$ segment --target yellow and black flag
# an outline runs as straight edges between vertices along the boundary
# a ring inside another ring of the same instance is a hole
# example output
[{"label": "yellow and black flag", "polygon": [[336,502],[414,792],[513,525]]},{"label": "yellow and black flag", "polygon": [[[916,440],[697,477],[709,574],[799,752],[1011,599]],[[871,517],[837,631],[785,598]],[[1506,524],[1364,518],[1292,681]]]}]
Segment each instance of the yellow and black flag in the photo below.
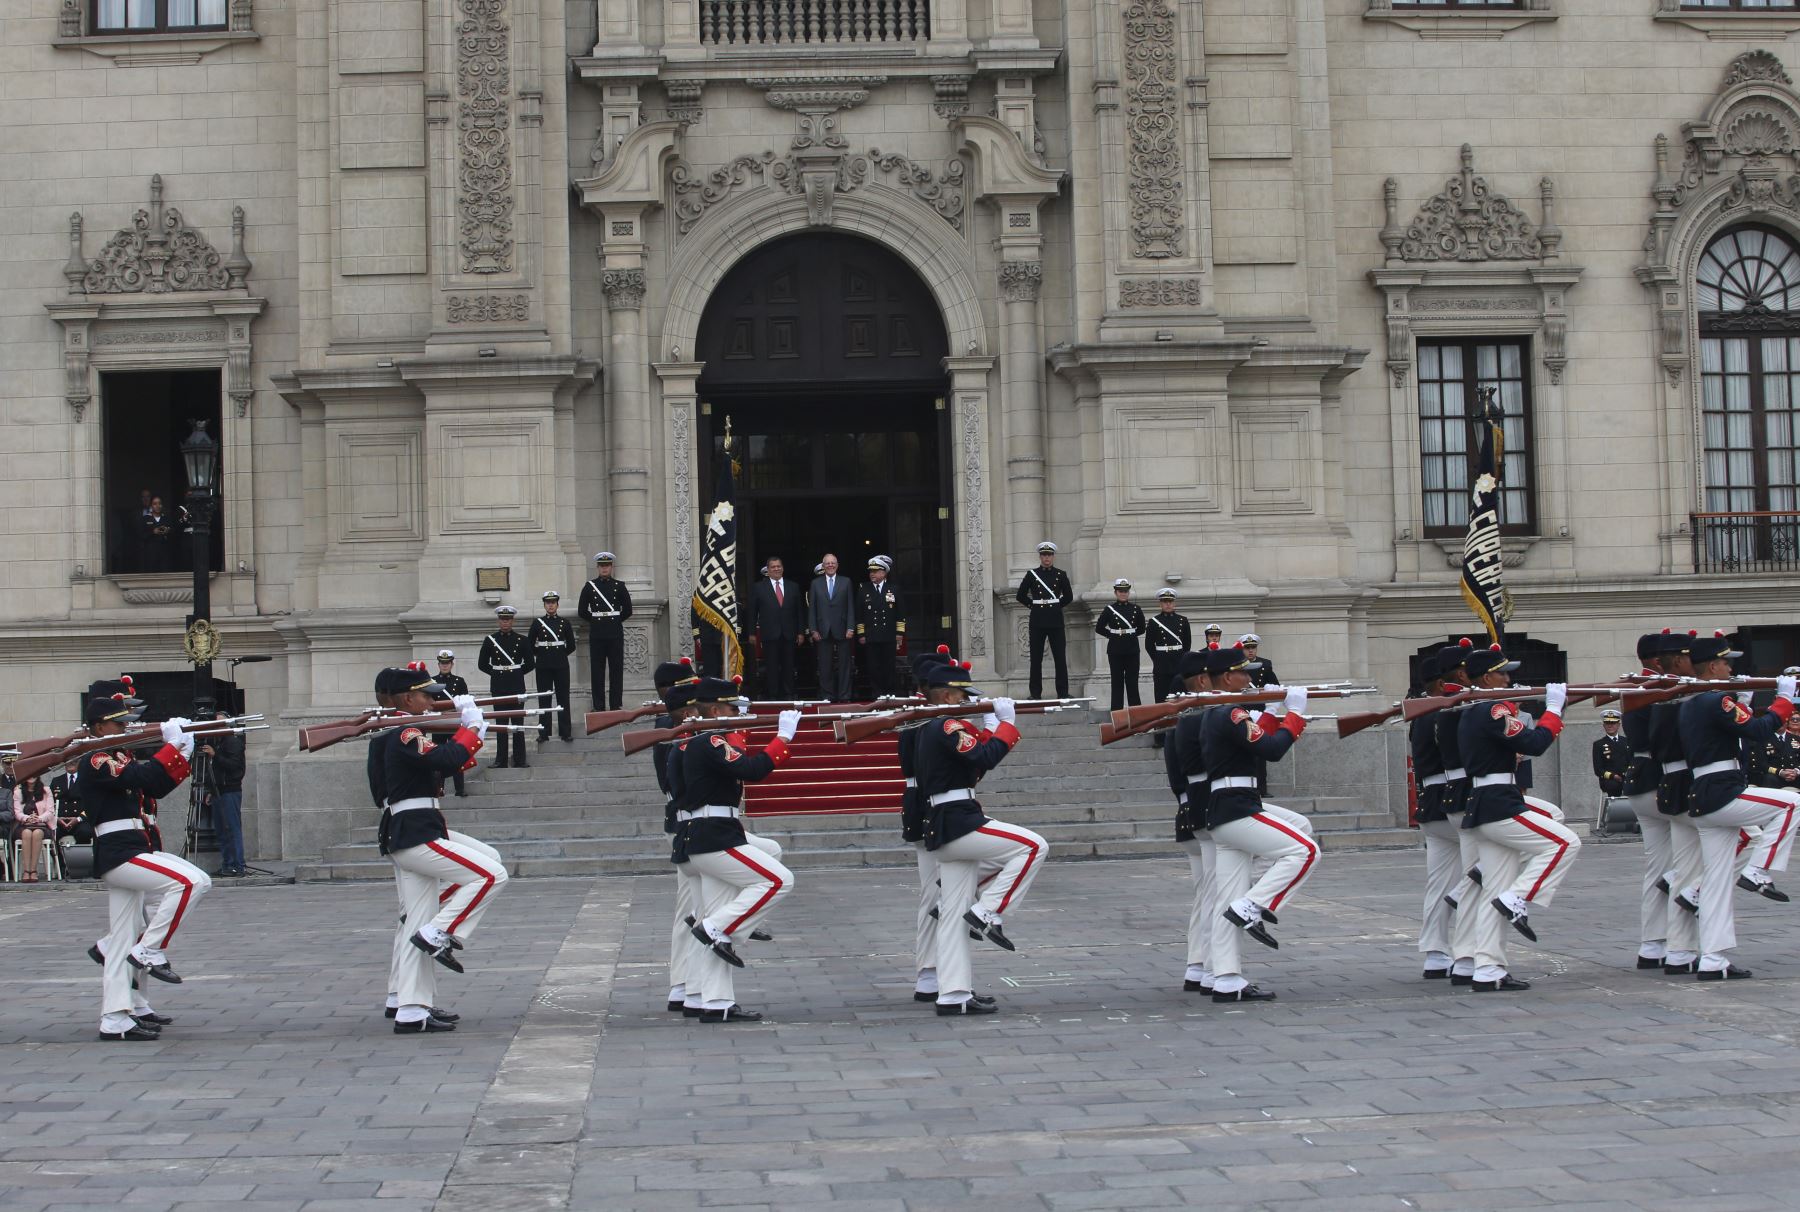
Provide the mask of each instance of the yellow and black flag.
[{"label": "yellow and black flag", "polygon": [[697,580],[691,602],[694,631],[702,650],[701,666],[709,671],[711,651],[719,652],[722,666],[721,675],[728,678],[743,672],[744,661],[738,634],[739,611],[736,596],[736,538],[733,442],[728,422],[713,508],[708,515],[702,539],[702,551]]},{"label": "yellow and black flag", "polygon": [[1496,387],[1477,387],[1477,458],[1462,560],[1461,594],[1488,632],[1493,643],[1504,644],[1504,625],[1511,613],[1511,601],[1502,584],[1504,563],[1499,512],[1500,490],[1504,464],[1504,414],[1497,397]]}]

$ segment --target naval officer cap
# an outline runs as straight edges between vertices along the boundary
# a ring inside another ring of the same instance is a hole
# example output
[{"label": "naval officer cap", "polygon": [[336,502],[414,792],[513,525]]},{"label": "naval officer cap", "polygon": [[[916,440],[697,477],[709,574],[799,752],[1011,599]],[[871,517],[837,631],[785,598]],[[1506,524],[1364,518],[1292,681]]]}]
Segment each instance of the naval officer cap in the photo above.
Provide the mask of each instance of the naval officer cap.
[{"label": "naval officer cap", "polygon": [[446,648],[438,651],[437,658],[440,662],[447,661],[452,661],[456,658],[453,650]]},{"label": "naval officer cap", "polygon": [[1131,590],[1132,584],[1128,578],[1121,577],[1114,580],[1112,588],[1116,591],[1123,590]]},{"label": "naval officer cap", "polygon": [[601,551],[594,556],[596,564],[611,564],[615,563],[615,558],[614,553],[607,551]]},{"label": "naval officer cap", "polygon": [[545,602],[556,601],[560,601],[560,595],[556,590],[551,590],[545,592],[542,596],[541,600]]},{"label": "naval officer cap", "polygon": [[871,556],[868,562],[868,568],[872,570],[879,569],[885,572],[891,571],[892,561],[890,557],[884,554]]},{"label": "naval officer cap", "polygon": [[1058,545],[1051,541],[1044,541],[1037,545],[1036,550],[1038,554],[1057,554],[1059,550]]},{"label": "naval officer cap", "polygon": [[1238,640],[1239,646],[1260,645],[1260,637],[1254,632],[1241,635]]},{"label": "naval officer cap", "polygon": [[508,605],[502,605],[495,608],[495,616],[502,618],[515,618],[518,613],[515,607]]},{"label": "naval officer cap", "polygon": [[1622,720],[1622,714],[1620,710],[1612,708],[1601,711],[1601,718],[1603,722],[1617,722]]},{"label": "naval officer cap", "polygon": [[1159,601],[1165,600],[1174,601],[1177,597],[1176,591],[1171,588],[1164,588],[1158,592],[1156,596]]},{"label": "naval officer cap", "polygon": [[1222,635],[1222,627],[1215,623],[1206,626],[1204,630],[1204,634],[1209,635]]}]

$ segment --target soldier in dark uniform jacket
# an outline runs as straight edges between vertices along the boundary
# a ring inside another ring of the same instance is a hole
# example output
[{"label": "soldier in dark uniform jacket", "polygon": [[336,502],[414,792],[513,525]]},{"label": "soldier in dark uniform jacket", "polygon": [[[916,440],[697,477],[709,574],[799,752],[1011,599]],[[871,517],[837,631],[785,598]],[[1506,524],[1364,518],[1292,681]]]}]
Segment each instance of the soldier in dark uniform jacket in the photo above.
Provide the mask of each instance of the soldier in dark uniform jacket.
[{"label": "soldier in dark uniform jacket", "polygon": [[[1408,733],[1413,775],[1417,792],[1417,818],[1425,843],[1426,879],[1418,950],[1424,955],[1423,976],[1427,979],[1447,979],[1452,968],[1452,908],[1449,898],[1462,873],[1459,821],[1451,820],[1444,807],[1445,769],[1437,737],[1439,718],[1447,712],[1422,715],[1410,723]],[[1429,697],[1444,694],[1436,652],[1422,658],[1419,672],[1422,695]]]},{"label": "soldier in dark uniform jacket", "polygon": [[[1473,833],[1460,828],[1470,790],[1468,774],[1462,763],[1458,731],[1464,708],[1449,708],[1426,717],[1434,721],[1433,733],[1444,772],[1441,805],[1447,819],[1458,822],[1459,866],[1460,873],[1446,902],[1455,913],[1452,922],[1452,957],[1451,985],[1468,985],[1473,981],[1475,912],[1459,912],[1461,905],[1473,905],[1480,891],[1479,839]],[[1472,641],[1465,637],[1456,645],[1442,646],[1437,652],[1437,671],[1444,694],[1450,695],[1467,688],[1470,682],[1463,663],[1473,652]]]},{"label": "soldier in dark uniform jacket", "polygon": [[[539,703],[545,707],[555,706],[558,734],[565,743],[573,740],[570,707],[570,660],[577,643],[573,626],[558,614],[559,594],[549,590],[542,597],[544,614],[533,621],[528,638],[535,654],[536,688],[540,693],[554,690],[554,703]],[[545,744],[550,737],[553,717],[547,713],[541,719],[538,744]]]},{"label": "soldier in dark uniform jacket", "polygon": [[[1240,948],[1242,932],[1270,947],[1279,946],[1266,927],[1277,923],[1276,913],[1316,870],[1319,847],[1304,816],[1265,802],[1258,790],[1258,762],[1280,760],[1305,728],[1306,691],[1298,686],[1287,691],[1285,719],[1245,706],[1207,707],[1200,725],[1201,750],[1210,789],[1206,812],[1215,847],[1215,904],[1223,907],[1214,921],[1210,954],[1214,1002],[1269,1001],[1276,996],[1249,983],[1243,975]],[[1208,650],[1207,665],[1214,691],[1241,692],[1251,687],[1249,659],[1241,647]],[[1252,866],[1258,858],[1270,861],[1261,878],[1251,884]]]},{"label": "soldier in dark uniform jacket", "polygon": [[[513,606],[497,607],[498,630],[485,637],[478,660],[478,669],[490,677],[490,696],[524,695],[527,689],[525,675],[534,670],[535,654],[526,637],[515,630],[516,610]],[[493,767],[507,769],[509,748],[513,764],[519,768],[527,767],[524,731],[502,732],[497,742],[497,753]],[[496,704],[496,710],[522,707],[523,699]]]},{"label": "soldier in dark uniform jacket", "polygon": [[1630,742],[1622,732],[1622,712],[1610,709],[1602,713],[1603,734],[1594,741],[1592,749],[1592,769],[1603,795],[1609,798],[1623,794],[1626,780],[1632,763]]},{"label": "soldier in dark uniform jacket", "polygon": [[1042,663],[1046,644],[1052,657],[1057,697],[1069,697],[1069,688],[1065,648],[1064,609],[1075,600],[1068,575],[1053,564],[1058,550],[1056,543],[1046,541],[1037,546],[1039,566],[1026,572],[1015,595],[1017,601],[1028,609],[1029,693],[1033,699],[1042,697]]},{"label": "soldier in dark uniform jacket", "polygon": [[1146,634],[1147,624],[1142,610],[1130,600],[1131,582],[1125,578],[1117,578],[1113,584],[1115,599],[1100,611],[1095,624],[1095,632],[1107,637],[1107,655],[1111,678],[1111,710],[1119,710],[1127,704],[1138,705],[1141,701],[1138,685],[1140,639]]},{"label": "soldier in dark uniform jacket", "polygon": [[1145,647],[1151,661],[1153,701],[1161,702],[1177,689],[1181,680],[1178,670],[1182,654],[1192,649],[1191,627],[1188,619],[1175,611],[1176,595],[1174,589],[1166,588],[1157,592],[1158,610],[1149,616],[1144,638]]},{"label": "soldier in dark uniform jacket", "polygon": [[[1657,790],[1661,772],[1650,752],[1651,710],[1642,709],[1624,714],[1622,732],[1630,755],[1623,788],[1637,820],[1645,854],[1640,894],[1640,943],[1637,959],[1638,969],[1661,970],[1666,957],[1670,906],[1668,879],[1673,867],[1672,819],[1657,811]],[[1641,677],[1661,677],[1661,633],[1649,633],[1639,637],[1636,647]]]},{"label": "soldier in dark uniform jacket", "polygon": [[[1173,728],[1173,738],[1164,745],[1165,766],[1178,804],[1175,825],[1175,840],[1187,851],[1194,888],[1186,939],[1186,963],[1183,992],[1213,992],[1213,977],[1209,962],[1213,926],[1218,910],[1215,900],[1216,848],[1206,822],[1208,780],[1199,736],[1203,712],[1195,708],[1182,712]],[[1206,653],[1188,651],[1176,656],[1175,687],[1194,694],[1211,690]]]},{"label": "soldier in dark uniform jacket", "polygon": [[[469,687],[465,680],[454,672],[455,651],[445,648],[437,653],[438,670],[433,679],[441,684],[452,698],[469,695]],[[466,786],[464,773],[459,769],[451,775],[456,797],[466,797]]]},{"label": "soldier in dark uniform jacket", "polygon": [[885,555],[876,555],[867,562],[868,581],[856,586],[855,627],[858,645],[863,649],[862,659],[872,692],[877,697],[892,695],[895,689],[895,676],[898,644],[905,636],[904,612],[890,579],[892,559]]},{"label": "soldier in dark uniform jacket", "polygon": [[1240,637],[1239,643],[1252,663],[1249,671],[1252,685],[1258,689],[1281,684],[1279,677],[1271,660],[1259,655],[1260,637],[1255,633],[1247,633]]},{"label": "soldier in dark uniform jacket", "polygon": [[[1764,715],[1755,717],[1745,699],[1719,690],[1688,696],[1679,708],[1678,729],[1693,780],[1689,795],[1690,811],[1697,825],[1703,861],[1699,904],[1699,961],[1696,979],[1712,981],[1750,977],[1750,971],[1730,964],[1729,954],[1737,944],[1731,892],[1734,886],[1748,886],[1779,902],[1789,899],[1774,888],[1769,873],[1785,871],[1795,835],[1796,811],[1800,809],[1800,791],[1749,787],[1739,759],[1742,745],[1766,742],[1794,715],[1797,695],[1796,677],[1783,675],[1777,679],[1776,697]],[[1731,661],[1742,654],[1732,649],[1722,632],[1692,642],[1693,675],[1704,680],[1726,680],[1733,676]],[[1763,831],[1750,850],[1750,863],[1739,876],[1736,872],[1739,831],[1753,827]]]},{"label": "soldier in dark uniform jacket", "polygon": [[[690,962],[696,944],[688,925],[694,913],[697,896],[685,864],[672,864],[676,879],[676,894],[670,940],[670,966],[667,1010],[680,1013],[685,1008]],[[653,671],[653,684],[666,709],[654,722],[654,728],[668,729],[695,715],[697,710],[689,699],[678,701],[675,695],[676,688],[693,687],[699,680],[690,658],[660,663]],[[676,764],[677,741],[669,740],[656,743],[652,751],[653,772],[665,799],[663,831],[673,837],[677,827]]]},{"label": "soldier in dark uniform jacket", "polygon": [[624,635],[624,622],[632,616],[633,608],[628,587],[612,576],[615,558],[610,551],[596,553],[596,576],[585,584],[578,603],[578,613],[588,624],[591,689],[594,710],[619,710],[622,702]]},{"label": "soldier in dark uniform jacket", "polygon": [[[1657,781],[1655,800],[1658,815],[1667,822],[1670,838],[1668,869],[1659,875],[1661,893],[1668,897],[1663,971],[1673,975],[1690,974],[1698,969],[1699,925],[1696,918],[1703,862],[1697,823],[1688,813],[1688,795],[1692,778],[1678,726],[1680,701],[1654,704],[1631,715],[1648,715],[1648,750]],[[1658,647],[1659,663],[1664,673],[1676,677],[1692,677],[1691,650],[1696,633],[1663,631]]]},{"label": "soldier in dark uniform jacket", "polygon": [[[915,922],[915,1002],[936,1002],[939,986],[937,971],[937,917],[940,894],[939,866],[937,856],[925,843],[925,805],[922,801],[916,775],[916,753],[920,732],[930,723],[899,728],[897,738],[898,763],[904,782],[901,805],[902,840],[912,845],[916,851],[920,893]],[[940,644],[934,652],[922,654],[913,661],[914,684],[923,686],[930,668],[950,662],[949,647]]]},{"label": "soldier in dark uniform jacket", "polygon": [[[81,762],[76,780],[81,809],[94,831],[94,874],[107,885],[110,928],[106,938],[89,953],[100,956],[103,965],[101,1039],[147,1041],[156,1039],[167,1019],[152,1013],[134,1015],[133,971],[140,971],[171,984],[182,981],[169,964],[165,953],[191,908],[211,888],[211,879],[193,863],[153,847],[141,819],[140,796],[165,797],[189,776],[194,739],[182,730],[190,722],[177,716],[160,726],[164,743],[152,757],[141,760],[125,749],[93,753]],[[100,736],[122,733],[134,711],[121,696],[90,698],[83,716],[89,731]],[[146,925],[145,908],[148,897],[161,897]]]},{"label": "soldier in dark uniform jacket", "polygon": [[[680,808],[687,818],[678,821],[674,857],[690,866],[688,878],[700,880],[700,897],[692,932],[703,948],[690,962],[687,978],[690,1002],[696,967],[700,981],[699,1018],[710,1023],[757,1021],[761,1014],[743,1009],[736,1001],[733,970],[745,964],[733,945],[738,935],[750,932],[792,888],[794,876],[775,856],[751,844],[742,822],[742,784],[764,780],[786,760],[801,717],[800,711],[781,712],[776,738],[760,750],[751,750],[744,732],[712,732],[686,740],[680,747]],[[740,692],[737,683],[704,677],[673,702],[690,696],[703,717],[716,718],[734,715]]]},{"label": "soldier in dark uniform jacket", "polygon": [[[1475,917],[1473,987],[1478,993],[1529,989],[1529,982],[1513,978],[1508,971],[1504,927],[1508,923],[1526,938],[1537,940],[1528,918],[1531,907],[1548,905],[1579,851],[1580,839],[1550,814],[1529,803],[1515,781],[1518,758],[1544,754],[1561,731],[1567,688],[1556,683],[1546,687],[1545,708],[1534,725],[1526,725],[1515,702],[1479,701],[1464,709],[1457,727],[1461,760],[1470,777],[1471,790],[1462,827],[1479,836],[1483,896],[1458,909]],[[1463,666],[1476,688],[1498,688],[1510,685],[1509,673],[1518,666],[1496,646],[1471,651]]]},{"label": "soldier in dark uniform jacket", "polygon": [[[1011,698],[993,700],[994,726],[990,735],[966,717],[936,719],[919,731],[914,763],[925,814],[925,844],[937,858],[941,883],[937,945],[937,1013],[941,1016],[995,1013],[995,1001],[975,995],[970,937],[984,937],[1007,951],[1015,948],[1003,930],[1003,915],[1022,901],[1048,854],[1046,842],[1036,832],[986,817],[973,791],[976,783],[1003,760],[1019,740]],[[975,694],[965,668],[944,663],[925,669],[922,685],[929,704],[957,703]],[[978,883],[983,872],[993,873],[984,884]]]}]

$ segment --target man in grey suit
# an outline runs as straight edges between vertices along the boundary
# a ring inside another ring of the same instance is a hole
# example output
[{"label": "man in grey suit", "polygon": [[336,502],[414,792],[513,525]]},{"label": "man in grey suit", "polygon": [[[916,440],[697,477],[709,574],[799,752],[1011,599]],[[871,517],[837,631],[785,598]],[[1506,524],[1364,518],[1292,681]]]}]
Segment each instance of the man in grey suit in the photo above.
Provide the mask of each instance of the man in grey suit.
[{"label": "man in grey suit", "polygon": [[836,555],[827,553],[821,562],[822,574],[813,579],[808,606],[808,627],[817,647],[819,679],[822,696],[834,702],[848,701],[850,697],[850,640],[854,634],[855,624],[852,588],[847,578],[838,575],[839,565]]}]

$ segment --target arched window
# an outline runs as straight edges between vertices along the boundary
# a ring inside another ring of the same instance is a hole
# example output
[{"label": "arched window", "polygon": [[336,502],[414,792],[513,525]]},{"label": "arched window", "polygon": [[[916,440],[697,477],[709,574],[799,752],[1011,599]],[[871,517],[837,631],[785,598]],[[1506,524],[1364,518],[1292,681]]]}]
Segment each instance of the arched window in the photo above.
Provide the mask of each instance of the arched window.
[{"label": "arched window", "polygon": [[1726,570],[1793,562],[1800,523],[1800,353],[1800,251],[1788,236],[1767,227],[1748,226],[1731,229],[1717,236],[1702,253],[1696,273],[1701,355],[1703,508],[1708,516],[1698,520],[1706,544],[1705,565]]}]

